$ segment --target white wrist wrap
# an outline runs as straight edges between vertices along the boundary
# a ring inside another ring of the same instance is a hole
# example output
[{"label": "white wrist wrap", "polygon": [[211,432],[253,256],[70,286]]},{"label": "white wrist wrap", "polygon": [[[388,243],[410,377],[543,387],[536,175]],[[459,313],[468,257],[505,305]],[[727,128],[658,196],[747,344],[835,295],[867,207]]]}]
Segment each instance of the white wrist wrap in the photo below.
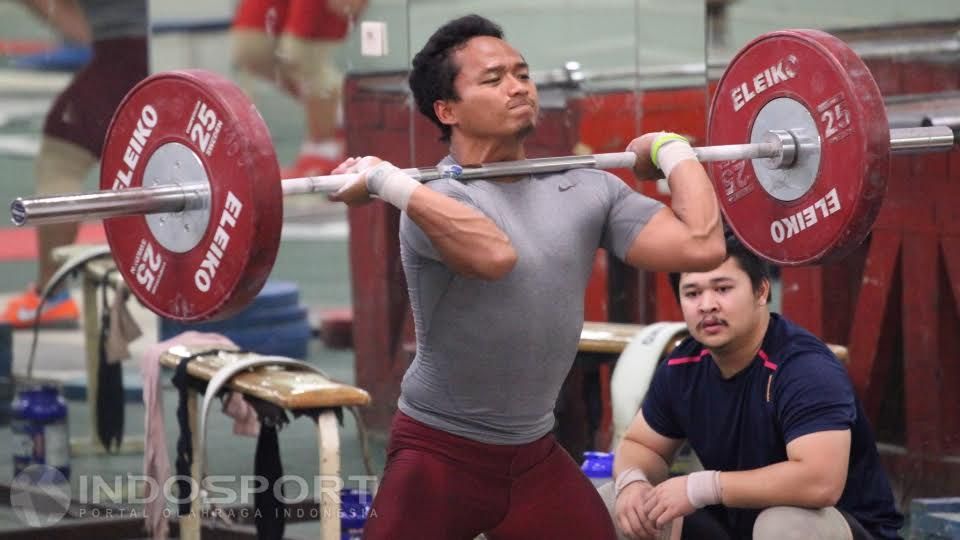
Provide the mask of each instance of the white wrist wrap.
[{"label": "white wrist wrap", "polygon": [[389,162],[382,162],[366,172],[367,187],[368,191],[401,210],[406,211],[409,200],[414,190],[421,185],[420,183]]},{"label": "white wrist wrap", "polygon": [[633,467],[622,472],[618,475],[614,483],[615,497],[619,497],[620,493],[630,484],[637,482],[645,482],[650,483],[642,470],[637,467]]},{"label": "white wrist wrap", "polygon": [[697,157],[691,146],[684,140],[673,139],[665,142],[660,146],[657,152],[657,160],[659,164],[659,168],[664,172],[665,178],[669,179],[671,173],[675,166],[684,160],[690,159],[697,160]]},{"label": "white wrist wrap", "polygon": [[719,471],[708,471],[695,472],[688,475],[686,487],[688,499],[693,507],[698,508],[710,505],[721,504],[722,500],[722,493],[720,484]]}]

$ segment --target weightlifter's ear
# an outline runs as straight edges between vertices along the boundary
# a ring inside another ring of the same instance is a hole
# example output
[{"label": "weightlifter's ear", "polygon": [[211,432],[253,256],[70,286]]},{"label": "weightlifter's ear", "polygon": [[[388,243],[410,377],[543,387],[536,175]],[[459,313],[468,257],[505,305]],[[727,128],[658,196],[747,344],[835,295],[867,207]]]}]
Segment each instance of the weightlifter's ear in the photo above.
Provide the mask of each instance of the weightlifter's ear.
[{"label": "weightlifter's ear", "polygon": [[455,125],[457,122],[455,111],[453,109],[451,101],[447,100],[436,100],[433,105],[434,111],[440,122],[446,125]]}]

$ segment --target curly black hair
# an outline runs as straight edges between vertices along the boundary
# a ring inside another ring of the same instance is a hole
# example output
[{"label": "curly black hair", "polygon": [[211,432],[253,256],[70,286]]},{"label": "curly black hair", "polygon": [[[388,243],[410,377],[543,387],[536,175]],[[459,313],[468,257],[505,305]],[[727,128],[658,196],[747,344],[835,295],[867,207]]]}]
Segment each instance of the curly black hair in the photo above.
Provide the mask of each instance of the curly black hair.
[{"label": "curly black hair", "polygon": [[408,82],[419,111],[441,129],[441,142],[449,142],[452,130],[449,126],[441,122],[434,111],[434,103],[438,100],[460,100],[453,85],[460,68],[452,59],[453,52],[462,48],[470,39],[480,36],[487,36],[502,39],[504,35],[500,26],[479,15],[471,14],[450,21],[437,30],[413,59]]}]

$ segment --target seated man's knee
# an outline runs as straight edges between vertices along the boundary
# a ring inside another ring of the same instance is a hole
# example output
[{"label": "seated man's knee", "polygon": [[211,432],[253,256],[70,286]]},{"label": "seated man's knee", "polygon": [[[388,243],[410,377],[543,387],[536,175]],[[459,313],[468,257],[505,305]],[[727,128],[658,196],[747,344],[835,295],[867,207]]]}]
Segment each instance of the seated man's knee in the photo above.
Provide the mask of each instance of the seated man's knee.
[{"label": "seated man's knee", "polygon": [[614,482],[608,482],[598,487],[598,491],[609,513],[610,513],[612,517],[615,509],[615,503],[616,499],[615,495]]},{"label": "seated man's knee", "polygon": [[764,509],[756,519],[753,529],[753,540],[850,540],[851,536],[850,530],[842,516],[835,508],[812,509],[784,506],[779,506]]},{"label": "seated man's knee", "polygon": [[626,540],[627,538],[620,529],[619,525],[617,522],[615,513],[616,507],[616,499],[614,483],[611,481],[598,487],[598,491],[614,524],[615,529],[617,533],[617,540]]}]

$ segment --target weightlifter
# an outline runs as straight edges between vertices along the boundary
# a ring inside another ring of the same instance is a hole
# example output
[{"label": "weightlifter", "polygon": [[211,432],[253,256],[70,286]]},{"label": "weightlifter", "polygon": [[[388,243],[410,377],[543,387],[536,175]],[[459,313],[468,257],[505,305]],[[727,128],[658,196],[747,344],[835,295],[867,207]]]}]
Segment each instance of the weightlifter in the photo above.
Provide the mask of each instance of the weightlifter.
[{"label": "weightlifter", "polygon": [[[880,464],[874,436],[844,368],[824,343],[802,328],[769,310],[770,282],[767,266],[731,234],[726,241],[727,259],[714,270],[671,275],[690,335],[657,370],[640,410],[615,452],[615,523],[628,538],[654,538],[675,519],[682,517],[682,538],[786,540],[795,539],[896,539],[903,520],[896,508],[888,479]],[[667,479],[668,468],[676,451],[686,439],[707,470]]]},{"label": "weightlifter", "polygon": [[[675,135],[647,134],[631,142],[627,149],[637,153],[637,177],[656,178],[651,150],[674,193],[671,209],[636,192],[615,176],[595,169],[464,182],[446,178],[422,186],[390,164],[372,157],[345,160],[334,172],[363,172],[333,197],[352,204],[367,202],[371,193],[402,210],[400,232],[401,253],[416,325],[417,353],[402,382],[399,410],[393,422],[384,476],[365,527],[365,539],[471,539],[483,532],[490,538],[615,538],[614,526],[597,491],[553,437],[554,409],[561,385],[574,360],[584,315],[583,298],[597,248],[603,247],[632,266],[658,270],[704,271],[722,262],[724,249],[719,207],[709,179],[687,143]],[[450,150],[440,167],[525,159],[524,141],[535,129],[539,113],[538,94],[523,56],[505,41],[499,26],[473,14],[447,23],[434,33],[414,59],[409,82],[419,111],[437,125]]]},{"label": "weightlifter", "polygon": [[[67,87],[54,101],[45,119],[39,152],[35,161],[36,190],[39,195],[46,195],[79,192],[85,178],[101,156],[104,138],[115,109],[135,84],[148,75],[147,24],[147,0],[79,0],[90,29],[93,55],[89,63],[75,75]],[[38,292],[55,273],[57,264],[51,259],[53,248],[74,242],[78,228],[76,222],[41,226],[37,229],[38,271],[36,283],[28,286],[26,291],[10,300],[5,309],[3,319],[13,326],[19,328],[32,326],[37,318],[42,326],[77,325],[78,308],[65,289],[55,292],[38,315],[39,299]]]}]

